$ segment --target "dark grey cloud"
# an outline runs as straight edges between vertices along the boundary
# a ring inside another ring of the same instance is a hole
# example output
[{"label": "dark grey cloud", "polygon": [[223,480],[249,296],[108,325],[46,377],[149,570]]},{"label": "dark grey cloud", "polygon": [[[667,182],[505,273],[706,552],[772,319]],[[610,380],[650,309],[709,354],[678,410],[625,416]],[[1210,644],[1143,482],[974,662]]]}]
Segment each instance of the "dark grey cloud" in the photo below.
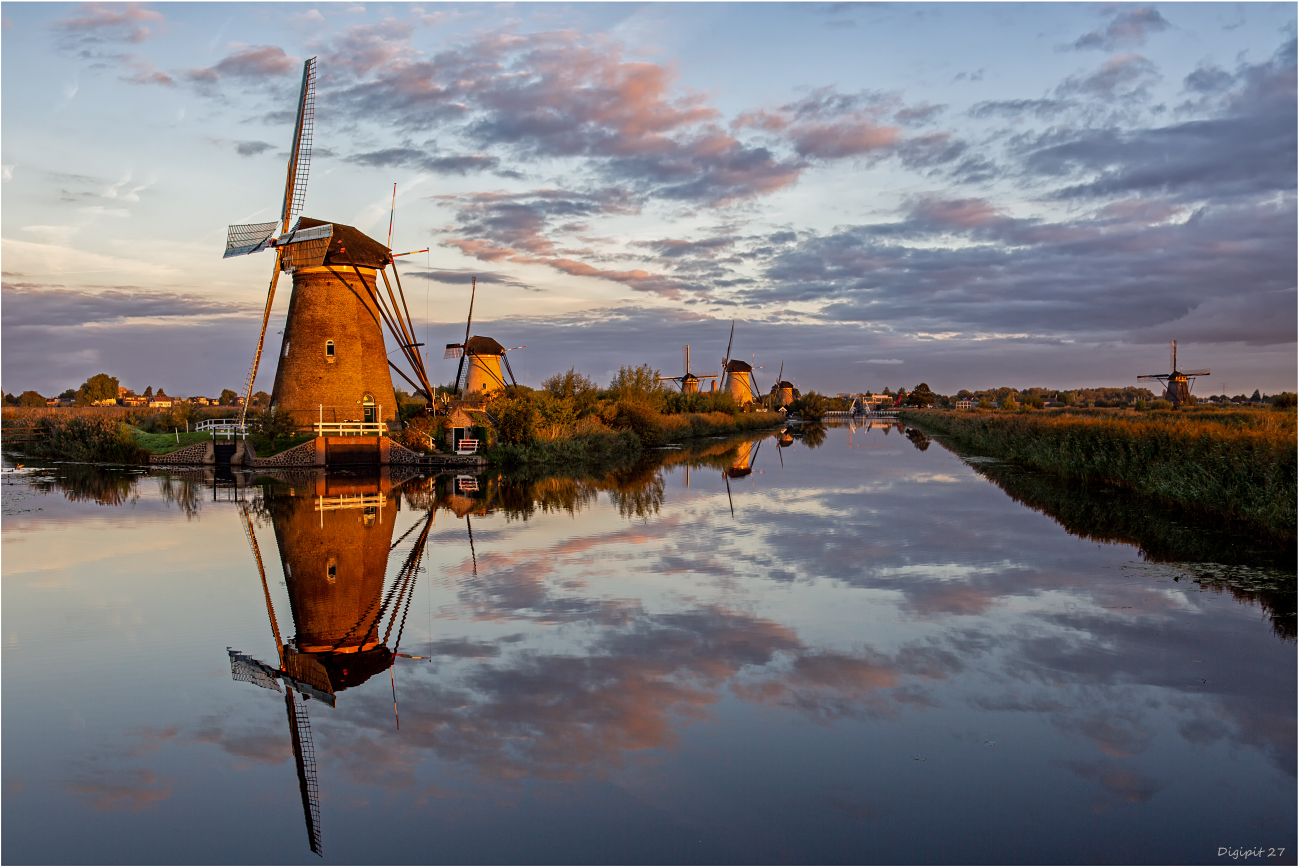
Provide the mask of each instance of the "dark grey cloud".
[{"label": "dark grey cloud", "polygon": [[262,141],[239,141],[235,143],[237,153],[242,156],[256,156],[273,149],[275,146],[269,143]]},{"label": "dark grey cloud", "polygon": [[500,647],[494,643],[484,642],[477,642],[463,639],[444,639],[431,642],[427,647],[427,652],[432,656],[445,656],[461,658],[478,658],[493,657],[499,655],[501,651]]},{"label": "dark grey cloud", "polygon": [[365,153],[355,154],[344,159],[349,162],[372,167],[386,167],[393,166],[413,168],[441,175],[466,175],[470,173],[497,169],[501,163],[498,158],[481,154],[473,154],[440,156],[427,153],[421,149],[410,147],[394,147]]},{"label": "dark grey cloud", "polygon": [[[906,219],[895,223],[856,227],[825,236],[811,237],[772,258],[766,267],[767,287],[742,291],[742,298],[764,301],[799,299],[824,303],[823,316],[830,320],[889,323],[892,328],[929,332],[1100,335],[1167,326],[1204,304],[1222,316],[1220,338],[1294,342],[1294,315],[1265,325],[1259,308],[1250,303],[1225,303],[1225,299],[1267,292],[1268,310],[1285,310],[1296,283],[1296,209],[1294,196],[1269,204],[1253,202],[1181,210],[1170,203],[1119,202],[1087,218],[1056,223],[1009,218],[981,200],[923,200],[916,203]],[[965,242],[953,247],[940,242],[960,238]]]},{"label": "dark grey cloud", "polygon": [[1184,86],[1188,90],[1200,93],[1219,93],[1231,87],[1234,82],[1234,75],[1212,64],[1202,64],[1184,78]]},{"label": "dark grey cloud", "polygon": [[518,280],[507,274],[489,271],[413,270],[406,273],[408,279],[426,279],[446,285],[467,286],[474,282],[503,285],[534,291],[541,291],[529,284]]},{"label": "dark grey cloud", "polygon": [[112,289],[95,293],[45,284],[22,283],[6,281],[3,285],[4,327],[77,326],[92,323],[110,323],[139,318],[217,316],[236,314],[250,308],[205,296]]},{"label": "dark grey cloud", "polygon": [[1156,8],[1149,6],[1121,8],[1104,28],[1092,31],[1079,37],[1071,46],[1074,50],[1087,50],[1092,49],[1113,50],[1117,48],[1144,44],[1148,35],[1168,29],[1170,25]]},{"label": "dark grey cloud", "polygon": [[1294,194],[1296,183],[1297,124],[1295,43],[1292,39],[1267,63],[1241,67],[1235,77],[1236,87],[1223,95],[1219,110],[1207,117],[1162,127],[1123,129],[1112,127],[1056,130],[1018,141],[1013,148],[1027,177],[1087,180],[1060,188],[1055,195],[1062,198],[1170,195],[1192,201],[1224,196]]},{"label": "dark grey cloud", "polygon": [[1013,118],[1031,114],[1039,119],[1049,119],[1073,107],[1075,103],[1069,100],[1042,98],[1040,99],[1023,99],[984,101],[976,104],[968,111],[970,115],[977,118],[1004,117]]}]

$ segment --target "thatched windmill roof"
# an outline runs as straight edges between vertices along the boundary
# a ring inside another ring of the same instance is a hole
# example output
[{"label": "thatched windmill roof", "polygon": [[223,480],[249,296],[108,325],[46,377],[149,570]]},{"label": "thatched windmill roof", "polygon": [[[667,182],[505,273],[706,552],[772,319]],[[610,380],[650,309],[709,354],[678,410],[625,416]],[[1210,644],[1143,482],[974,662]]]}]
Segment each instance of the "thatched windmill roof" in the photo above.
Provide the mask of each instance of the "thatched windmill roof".
[{"label": "thatched windmill roof", "polygon": [[352,265],[377,269],[385,267],[391,258],[391,250],[353,227],[337,223],[305,217],[300,218],[298,228],[305,229],[328,224],[333,226],[333,231],[323,264],[327,266]]},{"label": "thatched windmill roof", "polygon": [[465,345],[465,353],[471,355],[485,356],[496,355],[503,355],[507,351],[499,342],[492,338],[474,335]]}]

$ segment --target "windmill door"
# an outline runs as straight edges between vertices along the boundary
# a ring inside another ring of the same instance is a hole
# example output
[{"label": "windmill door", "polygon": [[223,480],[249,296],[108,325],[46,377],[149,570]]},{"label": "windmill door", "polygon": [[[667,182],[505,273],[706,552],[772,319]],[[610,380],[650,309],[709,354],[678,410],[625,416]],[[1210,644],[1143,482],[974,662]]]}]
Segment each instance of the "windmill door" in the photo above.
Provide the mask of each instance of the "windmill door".
[{"label": "windmill door", "polygon": [[363,405],[363,421],[367,423],[374,423],[376,420],[376,408],[373,397],[368,394],[364,396]]}]

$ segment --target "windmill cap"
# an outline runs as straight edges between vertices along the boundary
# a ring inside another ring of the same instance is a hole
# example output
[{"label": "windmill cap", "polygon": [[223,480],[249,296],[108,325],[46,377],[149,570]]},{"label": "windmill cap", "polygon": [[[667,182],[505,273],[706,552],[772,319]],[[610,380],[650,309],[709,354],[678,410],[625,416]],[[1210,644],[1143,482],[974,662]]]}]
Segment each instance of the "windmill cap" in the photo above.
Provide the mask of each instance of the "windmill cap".
[{"label": "windmill cap", "polygon": [[362,267],[381,268],[386,266],[391,256],[392,250],[353,227],[338,223],[333,223],[304,216],[300,218],[298,226],[303,229],[329,224],[333,226],[333,232],[323,265],[353,265]]},{"label": "windmill cap", "polygon": [[733,359],[727,363],[726,370],[729,372],[749,372],[753,369],[751,365],[740,360]]},{"label": "windmill cap", "polygon": [[466,353],[476,355],[486,356],[487,355],[501,355],[505,353],[505,348],[493,338],[475,335],[466,343],[465,348]]}]

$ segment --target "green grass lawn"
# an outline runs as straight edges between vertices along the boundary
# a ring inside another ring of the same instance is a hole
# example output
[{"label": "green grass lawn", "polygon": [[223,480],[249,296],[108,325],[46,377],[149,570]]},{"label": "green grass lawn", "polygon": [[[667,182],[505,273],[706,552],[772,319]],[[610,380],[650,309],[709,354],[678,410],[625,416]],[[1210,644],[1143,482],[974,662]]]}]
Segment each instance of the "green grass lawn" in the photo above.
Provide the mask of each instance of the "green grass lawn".
[{"label": "green grass lawn", "polygon": [[175,434],[170,432],[164,433],[148,433],[132,427],[132,433],[139,445],[153,455],[160,455],[167,454],[188,446],[203,442],[211,438],[211,432],[192,432]]}]

